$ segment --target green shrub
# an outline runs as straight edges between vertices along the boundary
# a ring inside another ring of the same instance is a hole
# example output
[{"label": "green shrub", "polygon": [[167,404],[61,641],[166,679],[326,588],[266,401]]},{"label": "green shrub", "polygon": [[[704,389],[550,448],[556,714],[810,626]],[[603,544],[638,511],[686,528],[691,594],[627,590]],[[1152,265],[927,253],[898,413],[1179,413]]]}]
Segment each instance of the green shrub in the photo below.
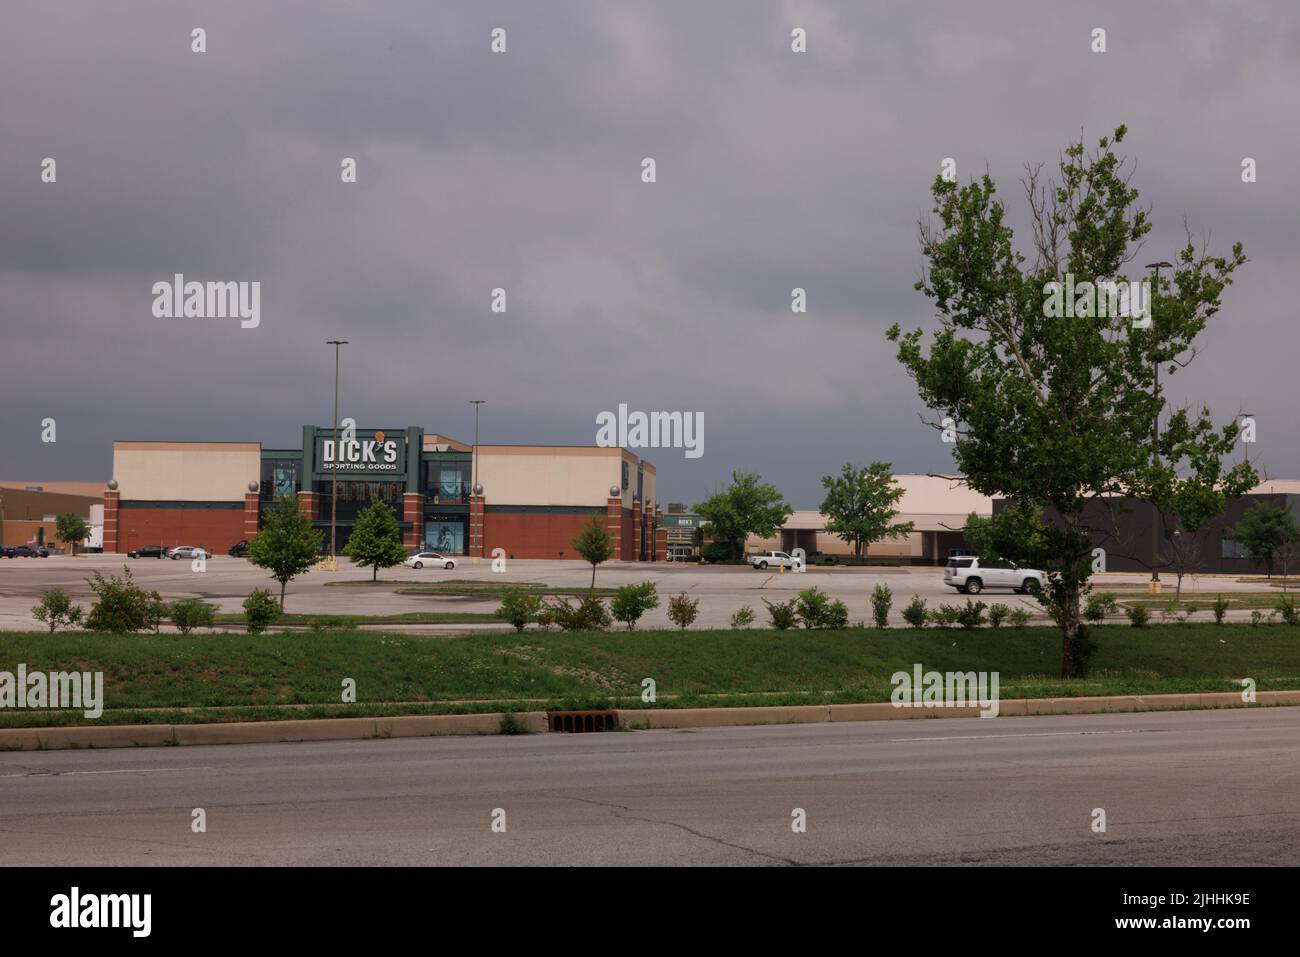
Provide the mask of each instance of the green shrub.
[{"label": "green shrub", "polygon": [[89,630],[121,634],[145,630],[156,623],[157,606],[161,604],[161,597],[157,591],[147,592],[135,585],[129,568],[125,566],[123,576],[112,576],[107,579],[97,570],[88,582],[96,598],[89,614],[85,619],[84,627]]},{"label": "green shrub", "polygon": [[763,603],[767,605],[772,626],[780,630],[785,630],[796,626],[798,622],[798,614],[795,598],[785,602],[772,603],[763,598]]},{"label": "green shrub", "polygon": [[698,613],[699,600],[690,598],[683,593],[676,596],[670,597],[668,612],[669,619],[679,625],[683,631],[696,620]]},{"label": "green shrub", "polygon": [[248,633],[253,634],[262,633],[268,626],[279,618],[281,611],[279,603],[269,590],[263,589],[256,589],[247,597],[243,603]]},{"label": "green shrub", "polygon": [[928,618],[927,605],[926,600],[915,594],[912,600],[902,611],[903,617],[912,628],[924,628]]},{"label": "green shrub", "polygon": [[814,586],[801,591],[794,600],[798,618],[805,628],[811,629],[823,627],[829,608],[829,597],[818,588]]},{"label": "green shrub", "polygon": [[500,733],[508,735],[518,735],[527,733],[523,723],[518,720],[513,713],[506,712],[502,715],[499,725]]},{"label": "green shrub", "polygon": [[549,606],[555,621],[561,630],[570,631],[602,631],[612,623],[612,619],[603,601],[594,595],[589,594],[584,596],[575,608],[567,599],[556,599]]},{"label": "green shrub", "polygon": [[730,624],[731,628],[736,629],[745,628],[751,625],[755,619],[755,613],[751,606],[745,605],[736,611],[730,618]]},{"label": "green shrub", "polygon": [[169,607],[169,612],[168,616],[181,634],[188,634],[196,627],[214,627],[216,610],[214,605],[195,599],[185,599],[172,603]]},{"label": "green shrub", "polygon": [[1024,628],[1029,624],[1031,617],[1030,611],[1022,607],[1016,607],[1011,610],[1008,615],[1008,620],[1013,628]]},{"label": "green shrub", "polygon": [[721,543],[713,542],[709,542],[701,546],[700,551],[700,561],[703,563],[710,563],[722,561],[727,561],[733,558],[729,547]]},{"label": "green shrub", "polygon": [[957,624],[963,610],[958,606],[943,603],[936,609],[928,610],[928,619],[937,627],[950,627]]},{"label": "green shrub", "polygon": [[32,608],[32,614],[37,620],[47,624],[50,633],[54,633],[57,627],[74,625],[82,619],[84,612],[83,607],[73,604],[71,598],[60,588],[55,587],[43,592],[40,603]]},{"label": "green shrub", "polygon": [[1151,617],[1149,609],[1145,605],[1136,604],[1126,608],[1126,614],[1133,628],[1142,628],[1147,626]]},{"label": "green shrub", "polygon": [[988,606],[982,601],[973,602],[968,598],[965,605],[957,608],[956,621],[965,629],[976,629],[985,623],[984,612]]},{"label": "green shrub", "polygon": [[494,612],[495,617],[507,621],[515,627],[517,632],[522,632],[528,623],[537,619],[542,607],[542,597],[515,587],[502,589],[501,606]]},{"label": "green shrub", "polygon": [[1290,625],[1295,625],[1300,623],[1300,613],[1294,600],[1290,595],[1284,595],[1278,603],[1278,610],[1283,620]]},{"label": "green shrub", "polygon": [[1214,616],[1216,625],[1222,625],[1224,621],[1226,613],[1230,604],[1221,594],[1215,597],[1216,599],[1212,606]]},{"label": "green shrub", "polygon": [[891,588],[882,583],[878,583],[873,590],[871,598],[872,613],[876,628],[888,628],[888,619],[893,600]]},{"label": "green shrub", "polygon": [[1118,606],[1115,595],[1111,593],[1099,593],[1088,596],[1083,613],[1083,617],[1087,622],[1101,623],[1107,615],[1116,613]]},{"label": "green shrub", "polygon": [[826,609],[822,621],[822,627],[830,629],[843,629],[848,627],[848,610],[846,605],[841,599],[830,602]]},{"label": "green shrub", "polygon": [[611,610],[614,618],[626,624],[629,631],[634,629],[636,623],[645,612],[658,606],[659,602],[656,584],[650,580],[637,584],[630,584],[619,587],[611,604]]},{"label": "green shrub", "polygon": [[1010,611],[1010,607],[1002,603],[993,603],[989,608],[989,623],[991,628],[998,629],[1006,619]]}]

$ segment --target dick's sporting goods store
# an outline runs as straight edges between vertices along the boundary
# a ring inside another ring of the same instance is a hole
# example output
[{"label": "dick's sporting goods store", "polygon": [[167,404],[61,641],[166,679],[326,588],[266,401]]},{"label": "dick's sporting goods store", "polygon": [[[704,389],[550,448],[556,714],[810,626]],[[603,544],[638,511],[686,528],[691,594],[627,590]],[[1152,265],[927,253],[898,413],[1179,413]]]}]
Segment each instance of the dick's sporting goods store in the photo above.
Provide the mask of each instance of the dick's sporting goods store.
[{"label": "dick's sporting goods store", "polygon": [[570,542],[593,515],[601,515],[614,540],[617,560],[662,560],[665,551],[654,466],[625,449],[569,446],[480,445],[477,450],[478,490],[474,489],[475,447],[416,427],[340,431],[336,440],[330,428],[305,426],[297,447],[265,447],[257,442],[115,441],[112,478],[105,493],[104,551],[124,552],[147,544],[203,546],[218,553],[255,536],[262,517],[280,495],[290,495],[328,539],[333,481],[337,477],[337,546],[342,549],[360,510],[376,498],[394,508],[406,547],[431,549],[461,556],[577,559]]}]

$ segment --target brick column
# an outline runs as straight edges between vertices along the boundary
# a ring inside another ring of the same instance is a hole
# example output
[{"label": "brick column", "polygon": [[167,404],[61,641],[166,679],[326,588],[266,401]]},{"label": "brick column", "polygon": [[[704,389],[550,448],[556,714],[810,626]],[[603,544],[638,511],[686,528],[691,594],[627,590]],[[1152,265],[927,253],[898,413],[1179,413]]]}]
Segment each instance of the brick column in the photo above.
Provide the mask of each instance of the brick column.
[{"label": "brick column", "polygon": [[633,504],[633,528],[632,561],[640,561],[642,557],[642,503],[637,499]]},{"label": "brick column", "polygon": [[470,536],[469,551],[470,557],[482,558],[484,554],[485,516],[485,497],[480,495],[470,495],[469,530]]},{"label": "brick column", "polygon": [[622,522],[622,498],[610,497],[607,501],[607,512],[606,529],[612,537],[613,545],[612,557],[621,560],[622,556],[621,540]]},{"label": "brick column", "polygon": [[303,490],[298,492],[298,503],[299,511],[313,521],[318,518],[319,501],[315,492]]},{"label": "brick column", "polygon": [[410,523],[410,527],[404,532],[403,543],[407,548],[418,548],[422,542],[423,508],[423,495],[418,492],[404,492],[403,497],[403,520]]},{"label": "brick column", "polygon": [[663,560],[666,554],[666,550],[663,546],[666,542],[666,530],[663,530],[665,538],[661,541],[662,509],[657,506],[652,515],[653,526],[651,535],[652,539],[652,561],[658,561]]},{"label": "brick column", "polygon": [[103,549],[105,553],[119,551],[119,513],[120,491],[116,490],[105,490],[104,497]]},{"label": "brick column", "polygon": [[244,500],[244,515],[243,538],[250,541],[257,535],[259,528],[259,492],[246,492]]}]

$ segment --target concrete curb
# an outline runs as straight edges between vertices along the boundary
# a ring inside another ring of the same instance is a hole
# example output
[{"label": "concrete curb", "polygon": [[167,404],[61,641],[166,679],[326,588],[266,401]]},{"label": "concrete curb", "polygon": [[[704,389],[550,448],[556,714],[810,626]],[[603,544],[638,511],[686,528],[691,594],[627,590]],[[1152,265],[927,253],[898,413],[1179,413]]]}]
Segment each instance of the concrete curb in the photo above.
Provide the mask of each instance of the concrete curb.
[{"label": "concrete curb", "polygon": [[[0,728],[0,751],[296,742],[457,735],[489,735],[501,733],[502,713],[313,719],[202,724],[89,726],[58,728]],[[883,703],[683,709],[616,709],[620,726],[632,728],[666,729],[973,717],[981,715],[978,707],[899,707]],[[1300,706],[1300,690],[1256,692],[1256,703],[1244,703],[1239,692],[1000,700],[998,716],[1007,717],[1291,706]],[[549,732],[547,711],[513,713],[527,733]]]}]

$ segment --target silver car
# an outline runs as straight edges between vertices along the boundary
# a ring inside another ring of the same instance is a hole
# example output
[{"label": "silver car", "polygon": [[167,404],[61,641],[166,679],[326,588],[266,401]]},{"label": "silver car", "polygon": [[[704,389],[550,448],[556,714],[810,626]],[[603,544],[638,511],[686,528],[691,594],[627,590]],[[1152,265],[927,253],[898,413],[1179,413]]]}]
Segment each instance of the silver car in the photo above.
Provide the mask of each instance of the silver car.
[{"label": "silver car", "polygon": [[212,557],[211,553],[201,547],[189,546],[179,546],[167,552],[168,557],[173,560],[201,558],[205,560]]}]

